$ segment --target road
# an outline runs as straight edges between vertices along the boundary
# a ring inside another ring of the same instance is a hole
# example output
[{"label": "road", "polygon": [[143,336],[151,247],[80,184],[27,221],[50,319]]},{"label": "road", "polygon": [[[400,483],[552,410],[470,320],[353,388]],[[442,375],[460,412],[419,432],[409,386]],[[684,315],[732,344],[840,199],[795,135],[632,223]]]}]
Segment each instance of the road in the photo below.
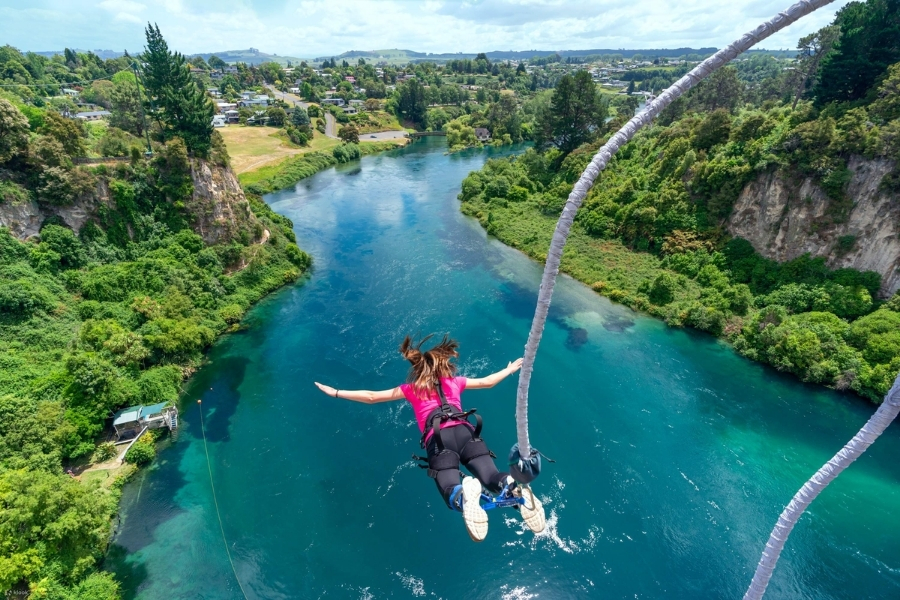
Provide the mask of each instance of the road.
[{"label": "road", "polygon": [[[406,137],[406,131],[388,131],[369,134],[360,134],[360,141],[378,141],[396,139],[401,139]],[[289,104],[306,108],[310,107],[310,103],[302,101],[302,98],[293,94],[279,91],[272,86],[267,86],[276,99],[280,99]],[[336,121],[333,115],[325,111],[325,135],[330,138],[337,138],[337,132]]]}]

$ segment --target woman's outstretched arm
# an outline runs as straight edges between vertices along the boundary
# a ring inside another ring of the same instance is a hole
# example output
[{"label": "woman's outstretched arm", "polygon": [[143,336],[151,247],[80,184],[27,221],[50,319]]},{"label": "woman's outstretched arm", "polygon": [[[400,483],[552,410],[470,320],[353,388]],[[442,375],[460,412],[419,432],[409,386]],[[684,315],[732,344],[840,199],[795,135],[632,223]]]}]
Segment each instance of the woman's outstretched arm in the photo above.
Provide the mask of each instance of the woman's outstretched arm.
[{"label": "woman's outstretched arm", "polygon": [[476,379],[466,378],[466,389],[478,389],[491,388],[508,376],[518,371],[521,367],[523,358],[518,359],[509,363],[507,367],[486,377]]},{"label": "woman's outstretched arm", "polygon": [[313,383],[324,393],[330,396],[370,404],[398,400],[404,398],[400,386],[389,390],[376,391],[362,390],[341,390],[316,382]]}]

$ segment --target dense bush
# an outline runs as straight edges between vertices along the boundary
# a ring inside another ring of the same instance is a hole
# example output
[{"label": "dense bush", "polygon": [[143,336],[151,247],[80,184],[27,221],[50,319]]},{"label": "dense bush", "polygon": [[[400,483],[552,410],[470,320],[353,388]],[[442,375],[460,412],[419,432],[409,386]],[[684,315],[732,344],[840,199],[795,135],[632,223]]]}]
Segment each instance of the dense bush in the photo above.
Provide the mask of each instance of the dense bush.
[{"label": "dense bush", "polygon": [[148,436],[144,436],[132,445],[126,453],[124,458],[126,462],[140,466],[148,463],[152,461],[156,454],[152,438]]}]

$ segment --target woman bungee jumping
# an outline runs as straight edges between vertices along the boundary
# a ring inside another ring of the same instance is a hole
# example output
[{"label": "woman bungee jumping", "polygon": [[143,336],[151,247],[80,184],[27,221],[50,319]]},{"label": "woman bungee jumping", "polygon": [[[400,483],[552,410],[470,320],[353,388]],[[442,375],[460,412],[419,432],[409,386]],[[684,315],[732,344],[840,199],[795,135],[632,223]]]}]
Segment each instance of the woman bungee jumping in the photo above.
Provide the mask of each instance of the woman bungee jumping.
[{"label": "woman bungee jumping", "polygon": [[[507,367],[486,377],[476,379],[455,376],[457,368],[452,361],[458,357],[458,343],[445,335],[441,342],[429,350],[423,352],[420,347],[433,336],[428,335],[415,345],[408,335],[400,347],[400,352],[411,364],[407,382],[392,389],[380,391],[356,390],[341,390],[315,382],[319,389],[330,396],[369,404],[406,399],[412,405],[422,437],[421,446],[426,449],[428,474],[433,478],[448,507],[462,513],[469,533],[473,540],[482,541],[487,535],[488,524],[487,513],[481,505],[483,487],[492,493],[500,494],[499,500],[487,497],[491,506],[513,506],[518,509],[527,526],[536,533],[545,529],[544,508],[529,486],[518,485],[508,473],[499,471],[486,444],[481,438],[481,418],[477,414],[474,428],[467,418],[476,411],[462,411],[461,395],[465,389],[489,389],[521,368],[522,358],[509,363]],[[475,476],[461,479],[460,464]]]}]

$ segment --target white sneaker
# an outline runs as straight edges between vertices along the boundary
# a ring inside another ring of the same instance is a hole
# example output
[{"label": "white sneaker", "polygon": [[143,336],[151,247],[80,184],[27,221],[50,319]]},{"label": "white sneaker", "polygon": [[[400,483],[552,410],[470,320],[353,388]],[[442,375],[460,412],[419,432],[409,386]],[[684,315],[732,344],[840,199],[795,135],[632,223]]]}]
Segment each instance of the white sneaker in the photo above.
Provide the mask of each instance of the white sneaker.
[{"label": "white sneaker", "polygon": [[479,542],[484,540],[488,531],[488,519],[486,511],[481,507],[480,502],[482,490],[482,486],[479,480],[473,477],[465,477],[462,483],[462,490],[463,498],[462,509],[463,515],[468,532],[473,541]]},{"label": "white sneaker", "polygon": [[530,486],[521,484],[517,484],[513,494],[524,498],[524,504],[519,504],[519,511],[525,523],[532,532],[539,533],[544,530],[546,523],[545,512],[541,502],[534,493]]}]

